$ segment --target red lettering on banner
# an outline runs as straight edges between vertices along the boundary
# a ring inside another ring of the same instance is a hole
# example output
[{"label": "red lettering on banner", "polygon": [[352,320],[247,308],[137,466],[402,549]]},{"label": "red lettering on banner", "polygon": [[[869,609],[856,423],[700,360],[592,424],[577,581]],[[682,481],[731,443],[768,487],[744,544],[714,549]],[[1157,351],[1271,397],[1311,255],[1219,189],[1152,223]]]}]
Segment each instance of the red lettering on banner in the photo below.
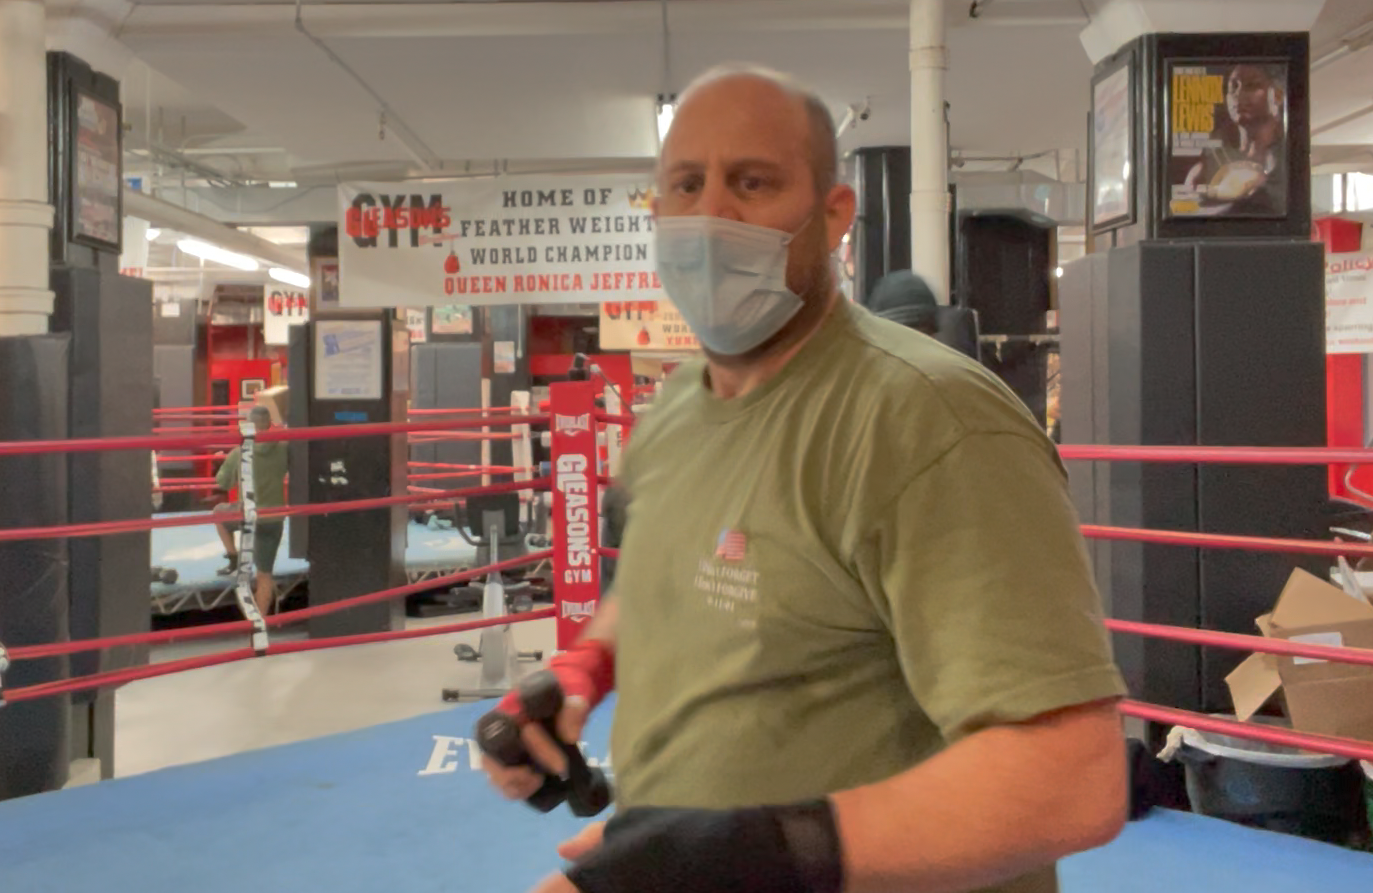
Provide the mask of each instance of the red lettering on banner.
[{"label": "red lettering on banner", "polygon": [[615,272],[592,274],[591,290],[606,291],[647,290],[661,288],[656,273],[640,272]]},{"label": "red lettering on banner", "polygon": [[488,294],[506,293],[509,289],[509,282],[506,276],[447,276],[444,281],[444,290],[447,295]]},{"label": "red lettering on banner", "polygon": [[630,320],[638,321],[656,312],[657,308],[657,302],[651,301],[638,301],[636,302],[604,302],[605,314],[611,319],[616,320],[623,318]]},{"label": "red lettering on banner", "polygon": [[440,231],[447,230],[452,224],[451,209],[443,206],[408,206],[404,204],[385,208],[353,206],[346,210],[344,216],[345,231],[348,236],[356,238],[376,238],[381,231],[430,229]]},{"label": "red lettering on banner", "polygon": [[583,281],[580,274],[543,274],[531,275],[515,275],[513,279],[513,291],[521,293],[571,293],[583,290]]},{"label": "red lettering on banner", "polygon": [[350,207],[345,214],[345,228],[348,236],[358,238],[372,238],[377,236],[380,230],[379,221],[379,212],[374,208],[365,210],[358,207]]}]

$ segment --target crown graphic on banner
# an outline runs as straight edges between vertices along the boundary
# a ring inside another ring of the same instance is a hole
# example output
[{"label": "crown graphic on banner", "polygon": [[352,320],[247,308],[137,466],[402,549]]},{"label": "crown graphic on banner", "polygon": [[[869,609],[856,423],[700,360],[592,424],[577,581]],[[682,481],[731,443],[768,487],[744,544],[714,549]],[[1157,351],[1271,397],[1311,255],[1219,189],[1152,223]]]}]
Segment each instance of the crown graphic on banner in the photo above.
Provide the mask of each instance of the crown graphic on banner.
[{"label": "crown graphic on banner", "polygon": [[630,206],[636,209],[646,209],[650,208],[654,192],[652,188],[642,189],[637,187],[630,190],[628,194]]}]

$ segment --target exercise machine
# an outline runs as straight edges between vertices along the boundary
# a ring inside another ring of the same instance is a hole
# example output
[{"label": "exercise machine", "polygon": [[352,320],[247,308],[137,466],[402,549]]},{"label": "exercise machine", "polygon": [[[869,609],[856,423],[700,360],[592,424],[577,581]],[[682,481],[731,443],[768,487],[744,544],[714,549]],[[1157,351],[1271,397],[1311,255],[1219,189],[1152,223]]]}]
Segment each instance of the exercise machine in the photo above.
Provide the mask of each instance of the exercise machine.
[{"label": "exercise machine", "polygon": [[[520,502],[517,494],[498,494],[468,498],[466,505],[464,539],[478,548],[477,566],[487,566],[527,553],[526,535],[519,521]],[[543,659],[542,651],[518,652],[509,623],[482,629],[477,650],[462,642],[453,649],[458,660],[481,664],[480,686],[469,690],[449,688],[443,690],[443,700],[501,698],[513,689],[519,674],[518,662],[523,661],[537,662]],[[492,571],[480,587],[472,584],[462,588],[480,590],[483,619],[495,619],[532,610],[531,584],[527,582],[508,584],[500,571]]]}]

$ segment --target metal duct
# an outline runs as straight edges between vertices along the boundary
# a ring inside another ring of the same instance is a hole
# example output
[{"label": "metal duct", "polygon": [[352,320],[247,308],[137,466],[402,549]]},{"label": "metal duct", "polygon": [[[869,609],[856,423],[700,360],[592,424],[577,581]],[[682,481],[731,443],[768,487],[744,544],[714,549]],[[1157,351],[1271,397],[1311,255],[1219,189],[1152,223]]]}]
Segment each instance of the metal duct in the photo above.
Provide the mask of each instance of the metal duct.
[{"label": "metal duct", "polygon": [[126,215],[147,220],[152,225],[177,231],[228,250],[251,256],[271,265],[301,272],[305,272],[306,262],[302,253],[290,251],[271,242],[225,225],[181,207],[125,187],[123,191],[123,210]]},{"label": "metal duct", "polygon": [[971,174],[955,172],[951,177],[957,188],[957,205],[960,213],[998,211],[1023,210],[1048,219],[1061,226],[1084,225],[1087,196],[1085,183],[1066,183],[1032,174],[1011,173],[999,174]]}]

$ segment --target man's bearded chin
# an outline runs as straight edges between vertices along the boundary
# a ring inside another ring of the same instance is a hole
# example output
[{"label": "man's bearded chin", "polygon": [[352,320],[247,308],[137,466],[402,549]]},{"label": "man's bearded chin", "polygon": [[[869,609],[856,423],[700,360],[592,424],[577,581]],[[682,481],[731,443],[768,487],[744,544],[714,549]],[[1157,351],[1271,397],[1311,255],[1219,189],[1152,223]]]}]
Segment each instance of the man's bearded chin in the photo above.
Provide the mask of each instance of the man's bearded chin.
[{"label": "man's bearded chin", "polygon": [[[813,219],[793,241],[788,262],[787,285],[806,305],[806,309],[813,309],[813,305],[824,305],[835,286],[835,277],[832,260],[827,245],[827,232],[822,209],[818,209]],[[804,310],[799,315],[807,315]]]}]

